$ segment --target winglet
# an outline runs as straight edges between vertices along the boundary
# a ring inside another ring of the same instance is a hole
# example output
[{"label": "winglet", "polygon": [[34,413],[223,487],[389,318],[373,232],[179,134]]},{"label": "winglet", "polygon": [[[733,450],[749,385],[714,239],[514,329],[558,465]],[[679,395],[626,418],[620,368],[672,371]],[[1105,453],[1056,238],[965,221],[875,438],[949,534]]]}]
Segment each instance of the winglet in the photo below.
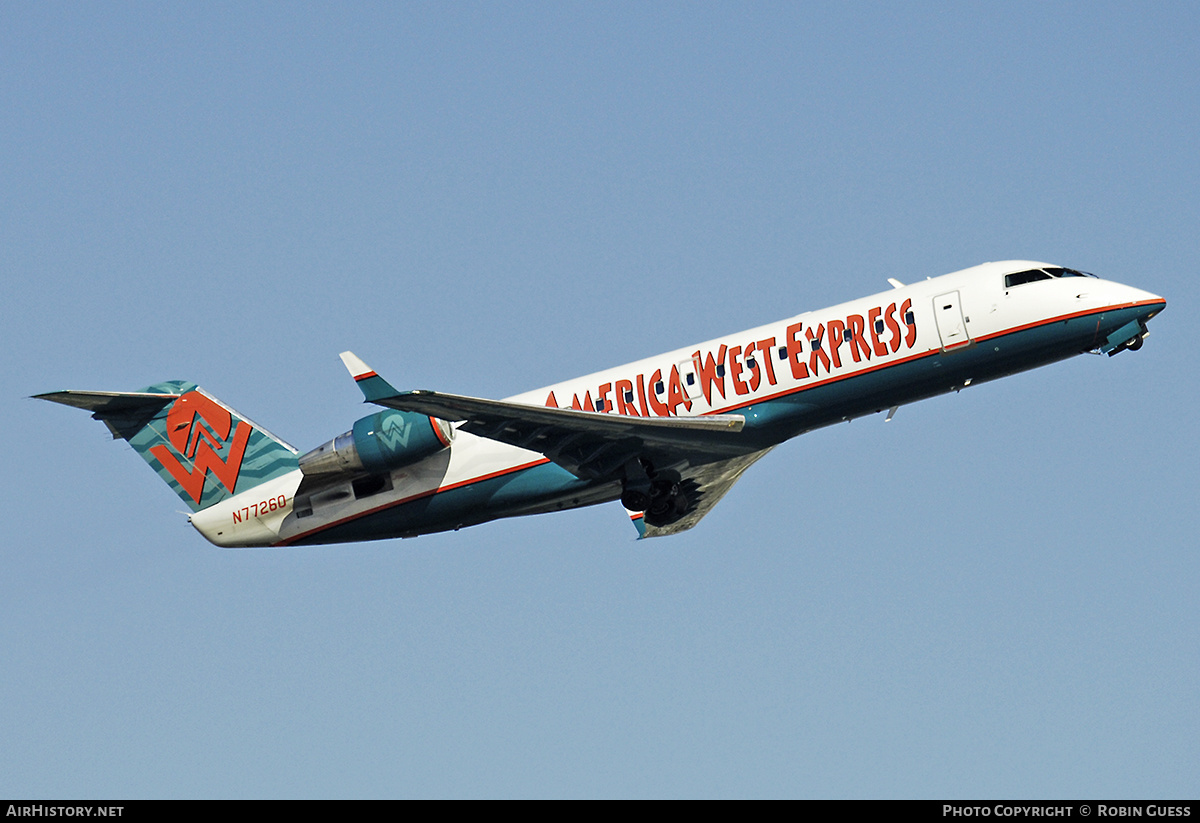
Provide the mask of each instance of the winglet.
[{"label": "winglet", "polygon": [[632,522],[638,533],[637,539],[641,540],[645,538],[646,526],[644,519],[644,513],[640,512],[631,512],[627,510]]},{"label": "winglet", "polygon": [[398,391],[389,383],[352,352],[347,351],[340,354],[342,361],[362,392],[367,402],[373,402],[398,395]]}]

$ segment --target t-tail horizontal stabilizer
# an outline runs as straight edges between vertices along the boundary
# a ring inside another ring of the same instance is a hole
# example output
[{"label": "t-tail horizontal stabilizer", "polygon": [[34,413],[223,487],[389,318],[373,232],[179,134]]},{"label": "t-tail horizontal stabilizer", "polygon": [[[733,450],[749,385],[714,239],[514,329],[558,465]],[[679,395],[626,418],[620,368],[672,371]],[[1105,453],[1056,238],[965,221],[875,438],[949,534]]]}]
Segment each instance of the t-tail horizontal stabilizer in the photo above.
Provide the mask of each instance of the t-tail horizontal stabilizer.
[{"label": "t-tail horizontal stabilizer", "polygon": [[104,423],[116,439],[125,439],[193,511],[199,511],[298,468],[296,450],[188,381],[167,381],[136,392],[86,391],[67,390],[36,395],[35,399],[42,399],[92,412],[92,417]]}]

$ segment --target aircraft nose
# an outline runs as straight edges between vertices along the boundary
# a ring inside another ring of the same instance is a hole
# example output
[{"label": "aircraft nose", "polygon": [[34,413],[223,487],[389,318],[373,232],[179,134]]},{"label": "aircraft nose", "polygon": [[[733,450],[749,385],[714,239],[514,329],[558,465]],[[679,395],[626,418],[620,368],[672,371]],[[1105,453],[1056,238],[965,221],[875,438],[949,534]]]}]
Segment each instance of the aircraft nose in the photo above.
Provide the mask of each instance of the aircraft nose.
[{"label": "aircraft nose", "polygon": [[1138,316],[1144,323],[1162,311],[1166,305],[1166,299],[1151,292],[1122,284],[1119,284],[1119,296],[1115,294],[1122,305],[1129,307],[1136,307],[1140,309]]},{"label": "aircraft nose", "polygon": [[1149,333],[1147,323],[1165,308],[1166,302],[1164,298],[1150,292],[1121,284],[1113,284],[1109,292],[1110,298],[1114,301],[1106,312],[1112,318],[1114,325],[1125,323],[1110,333],[1099,349],[1111,356],[1126,350],[1138,350]]},{"label": "aircraft nose", "polygon": [[1144,307],[1145,313],[1142,318],[1144,322],[1149,320],[1161,312],[1166,307],[1166,299],[1160,296],[1146,291],[1136,290],[1137,294],[1136,303]]}]

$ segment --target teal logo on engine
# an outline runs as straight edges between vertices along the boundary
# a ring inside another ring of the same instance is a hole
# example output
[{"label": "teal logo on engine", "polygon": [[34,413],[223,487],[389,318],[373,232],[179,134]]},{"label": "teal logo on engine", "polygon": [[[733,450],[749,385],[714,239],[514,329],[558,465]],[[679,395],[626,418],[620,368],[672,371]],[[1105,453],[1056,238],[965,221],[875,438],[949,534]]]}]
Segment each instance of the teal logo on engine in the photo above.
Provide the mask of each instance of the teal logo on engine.
[{"label": "teal logo on engine", "polygon": [[388,449],[394,450],[398,447],[407,448],[413,425],[412,421],[403,422],[399,415],[385,417],[383,425],[377,435],[381,441]]}]

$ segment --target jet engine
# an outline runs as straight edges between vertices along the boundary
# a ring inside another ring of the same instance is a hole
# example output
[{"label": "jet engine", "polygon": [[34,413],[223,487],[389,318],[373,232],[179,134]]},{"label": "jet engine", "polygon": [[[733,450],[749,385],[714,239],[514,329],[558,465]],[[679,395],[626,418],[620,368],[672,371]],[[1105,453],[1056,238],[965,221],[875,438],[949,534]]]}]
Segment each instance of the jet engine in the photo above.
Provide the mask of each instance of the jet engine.
[{"label": "jet engine", "polygon": [[305,476],[341,474],[381,473],[417,462],[449,447],[453,436],[453,429],[446,421],[414,412],[385,410],[356,421],[351,430],[300,457],[299,467]]}]

